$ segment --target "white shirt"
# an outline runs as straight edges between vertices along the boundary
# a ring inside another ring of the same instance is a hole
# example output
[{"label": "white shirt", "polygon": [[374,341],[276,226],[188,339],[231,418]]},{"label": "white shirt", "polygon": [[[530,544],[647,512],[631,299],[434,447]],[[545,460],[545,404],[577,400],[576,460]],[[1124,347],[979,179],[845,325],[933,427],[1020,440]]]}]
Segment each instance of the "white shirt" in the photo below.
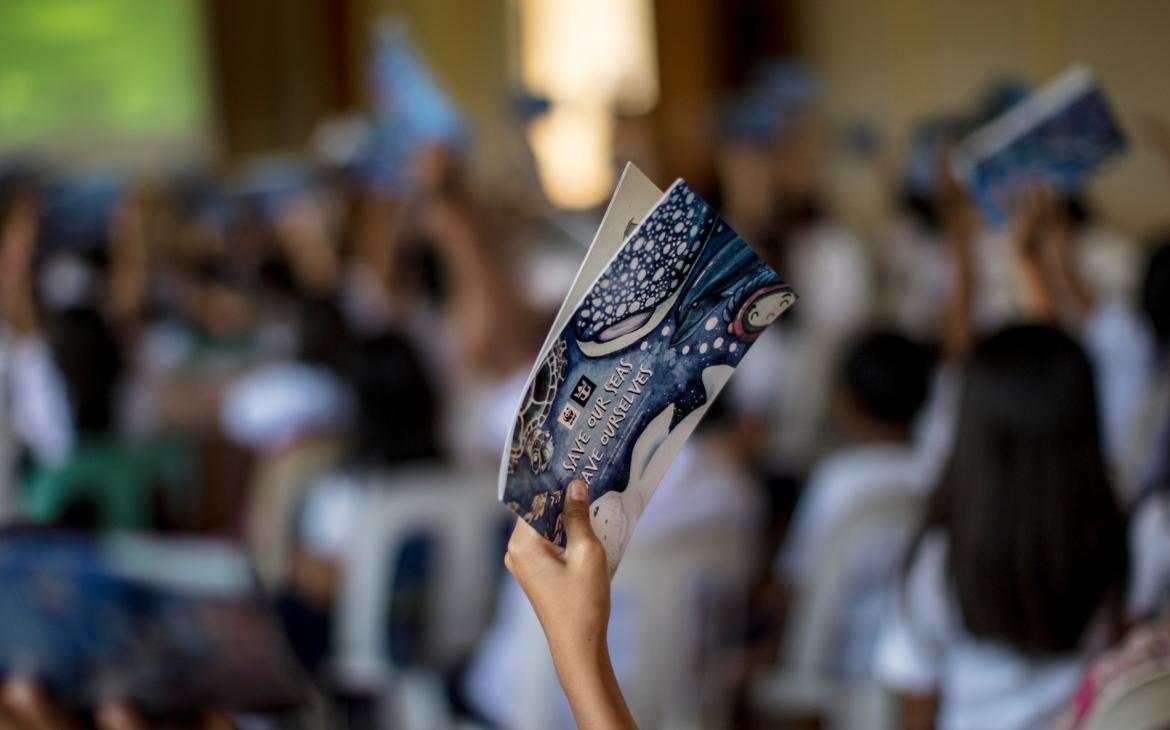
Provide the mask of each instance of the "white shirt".
[{"label": "white shirt", "polygon": [[[1091,312],[1084,325],[1083,340],[1086,351],[1092,361],[1097,374],[1096,384],[1101,414],[1103,449],[1110,463],[1122,469],[1124,480],[1140,478],[1133,471],[1139,465],[1122,463],[1128,459],[1143,458],[1147,455],[1130,455],[1135,430],[1141,420],[1157,375],[1154,337],[1150,325],[1141,314],[1122,302],[1104,302]],[[1121,485],[1130,496],[1142,485],[1128,483]]]},{"label": "white shirt", "polygon": [[1106,646],[1106,632],[1091,628],[1082,650],[1066,657],[1038,660],[1022,656],[1008,647],[974,638],[963,628],[955,597],[947,585],[946,568],[947,539],[943,534],[933,533],[926,536],[908,576],[893,587],[876,650],[875,672],[881,682],[894,690],[910,694],[939,694],[941,701],[937,722],[940,730],[1004,730],[1041,728],[1050,724],[1073,695],[1094,655]]},{"label": "white shirt", "polygon": [[354,525],[358,522],[366,487],[361,478],[354,472],[335,472],[324,476],[306,490],[299,509],[297,531],[297,540],[305,548],[319,557],[331,558],[342,561],[352,537]]},{"label": "white shirt", "polygon": [[1141,257],[1146,253],[1139,244],[1119,231],[1096,221],[1091,221],[1080,227],[1074,234],[1074,250],[1079,271],[1097,299],[1132,301],[1138,287],[1142,269]]},{"label": "white shirt", "polygon": [[667,471],[642,515],[630,543],[630,550],[693,531],[722,527],[758,535],[763,525],[760,486],[742,466],[717,446],[698,434],[687,441]]},{"label": "white shirt", "polygon": [[3,369],[3,384],[11,413],[4,416],[22,442],[27,445],[37,463],[53,466],[61,464],[71,453],[75,439],[72,417],[65,384],[46,342],[38,337],[5,337],[2,347],[6,354],[6,365]]},{"label": "white shirt", "polygon": [[910,444],[878,443],[845,448],[821,460],[808,479],[795,513],[784,548],[781,553],[778,568],[787,580],[798,586],[810,578],[817,558],[826,547],[833,533],[856,509],[883,497],[906,493],[920,494],[928,490],[920,459]]},{"label": "white shirt", "polygon": [[780,272],[800,297],[793,310],[794,322],[767,328],[740,364],[729,386],[732,400],[740,407],[769,421],[769,444],[776,468],[803,471],[815,460],[825,439],[828,405],[833,383],[834,369],[825,364],[837,362],[843,344],[869,321],[874,311],[874,280],[872,264],[863,241],[846,228],[830,223],[817,223],[794,235],[787,256],[788,271]]},{"label": "white shirt", "polygon": [[278,361],[259,366],[237,379],[227,391],[220,408],[220,424],[226,434],[236,443],[255,450],[272,452],[285,448],[306,435],[338,430],[350,424],[354,417],[357,407],[350,389],[327,369],[295,361]]},{"label": "white shirt", "polygon": [[[903,494],[924,494],[930,486],[921,459],[910,444],[883,443],[857,446],[842,450],[823,459],[811,474],[796,510],[788,536],[777,562],[777,571],[798,592],[812,590],[818,560],[829,548],[837,532],[857,511],[878,500]],[[856,568],[848,571],[851,586],[843,605],[839,607],[837,654],[829,664],[844,676],[866,675],[871,664],[875,636],[880,624],[884,582],[879,576],[893,576],[901,558],[905,534],[866,547],[866,554],[856,556]]]},{"label": "white shirt", "polygon": [[1130,583],[1127,605],[1131,618],[1139,620],[1170,611],[1170,495],[1158,494],[1144,501],[1131,519],[1129,540],[1130,548]]},{"label": "white shirt", "polygon": [[877,236],[876,252],[881,273],[879,307],[884,316],[910,335],[921,338],[936,338],[942,329],[944,308],[939,303],[945,301],[950,284],[951,256],[948,246],[940,234],[908,217],[901,217],[884,226]]}]

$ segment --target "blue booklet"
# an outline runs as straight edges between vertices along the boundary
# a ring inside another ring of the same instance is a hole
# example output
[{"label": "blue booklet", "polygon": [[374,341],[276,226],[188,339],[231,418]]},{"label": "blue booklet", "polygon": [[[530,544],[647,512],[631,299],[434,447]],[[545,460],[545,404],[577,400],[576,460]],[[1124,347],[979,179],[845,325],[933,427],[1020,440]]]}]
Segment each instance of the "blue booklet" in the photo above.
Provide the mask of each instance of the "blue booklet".
[{"label": "blue booklet", "polygon": [[1005,197],[1012,193],[1014,186],[1026,179],[1033,178],[1055,185],[1060,190],[1073,191],[1080,187],[1086,177],[1125,148],[1125,139],[1109,105],[1090,70],[1078,64],[967,137],[953,150],[952,163],[956,179],[965,185],[991,222],[997,224],[1006,221]]},{"label": "blue booklet", "polygon": [[499,492],[501,500],[548,539],[563,545],[562,510],[566,485],[576,477],[588,482],[593,528],[606,547],[611,571],[615,569],[637,521],[672,460],[759,334],[797,300],[793,290],[683,180],[676,181],[664,195],[634,166],[628,164],[592,244],[527,383],[500,469]]},{"label": "blue booklet", "polygon": [[0,675],[16,674],[33,677],[65,708],[88,711],[105,699],[125,699],[150,718],[175,718],[208,710],[251,711],[288,709],[307,698],[303,676],[284,637],[261,596],[246,557],[239,548],[221,541],[122,534],[92,535],[64,531],[14,528],[0,532],[0,583],[5,589],[0,605]]}]

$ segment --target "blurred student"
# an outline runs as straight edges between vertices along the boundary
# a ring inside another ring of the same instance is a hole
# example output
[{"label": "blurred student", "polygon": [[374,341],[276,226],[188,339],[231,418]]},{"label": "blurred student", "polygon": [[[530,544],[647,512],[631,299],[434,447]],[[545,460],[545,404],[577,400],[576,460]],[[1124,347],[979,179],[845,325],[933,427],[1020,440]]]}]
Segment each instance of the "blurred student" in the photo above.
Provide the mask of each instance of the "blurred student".
[{"label": "blurred student", "polygon": [[836,361],[844,344],[868,322],[873,312],[875,276],[867,247],[856,233],[829,213],[823,196],[821,126],[814,110],[815,82],[801,69],[781,64],[762,68],[757,89],[746,92],[742,103],[730,109],[719,151],[720,184],[730,221],[801,295],[801,312],[765,332],[754,346],[758,354],[744,362],[732,384],[732,397],[740,407],[750,407],[766,426],[770,440],[764,454],[769,471],[805,473],[819,454],[826,437],[832,375],[821,363]]},{"label": "blurred student", "polygon": [[1138,242],[1127,236],[1101,217],[1082,191],[1073,191],[1061,200],[1070,224],[1070,232],[1073,238],[1073,254],[1077,266],[1084,274],[1086,284],[1095,298],[1105,301],[1132,301],[1140,285],[1142,249]]},{"label": "blurred student", "polygon": [[124,371],[122,349],[102,314],[87,307],[56,313],[48,321],[49,343],[63,383],[78,443],[66,459],[58,465],[31,469],[27,479],[23,509],[33,520],[89,528],[156,528],[162,526],[167,501],[192,484],[193,471],[188,452],[179,444],[160,439],[131,442],[123,438],[117,425]]},{"label": "blurred student", "polygon": [[875,668],[880,680],[906,697],[906,727],[979,728],[1033,728],[1052,720],[1072,694],[1089,660],[1111,642],[1122,616],[1128,561],[1124,519],[1104,470],[1091,365],[1082,350],[1067,336],[1045,325],[1023,325],[1007,328],[976,346],[966,367],[954,451],[909,555],[904,574],[892,593],[876,654]]},{"label": "blurred student", "polygon": [[220,425],[225,434],[238,444],[264,454],[273,454],[290,448],[317,435],[338,432],[350,425],[354,409],[353,396],[343,378],[351,339],[343,316],[330,301],[294,296],[289,297],[289,306],[296,311],[296,352],[289,356],[273,358],[245,372],[229,386],[224,394],[220,412]]},{"label": "blurred student", "polygon": [[354,359],[352,380],[358,408],[358,418],[349,455],[344,464],[309,487],[301,502],[293,533],[293,557],[287,590],[279,608],[296,652],[308,669],[317,669],[331,645],[332,615],[339,589],[341,564],[366,491],[378,488],[379,480],[398,466],[434,463],[442,458],[438,437],[438,411],[430,380],[418,357],[402,338],[387,333],[358,345]]},{"label": "blurred student", "polygon": [[1170,240],[1155,241],[1151,249],[1136,307],[1123,304],[1098,307],[1086,322],[1086,342],[1102,375],[1101,397],[1113,460],[1118,469],[1122,489],[1130,503],[1138,501],[1156,479],[1170,452],[1170,297]]},{"label": "blurred student", "polygon": [[14,506],[17,463],[27,454],[33,463],[50,466],[61,464],[73,450],[75,437],[63,381],[48,345],[34,291],[33,263],[39,218],[36,199],[30,190],[12,188],[0,200],[0,359],[0,449],[3,453],[0,477],[0,515],[8,516]]},{"label": "blurred student", "polygon": [[1170,613],[1170,243],[1155,250],[1150,259],[1144,283],[1143,306],[1153,334],[1155,353],[1139,410],[1134,418],[1130,433],[1131,452],[1125,461],[1123,474],[1132,485],[1136,495],[1131,530],[1131,549],[1133,553],[1135,579],[1130,594],[1131,610],[1137,618]]},{"label": "blurred student", "polygon": [[1170,616],[1170,470],[1163,464],[1161,481],[1139,504],[1132,519],[1130,530],[1130,546],[1133,563],[1133,578],[1129,591],[1128,606],[1133,618],[1140,619],[1155,616]]},{"label": "blurred student", "polygon": [[[819,461],[806,483],[776,567],[782,582],[796,592],[810,591],[816,580],[818,560],[827,552],[840,530],[864,512],[899,496],[924,495],[934,480],[913,440],[913,423],[929,392],[933,362],[931,350],[895,333],[878,333],[862,339],[847,355],[841,369],[840,389],[835,408],[845,444]],[[856,567],[849,569],[854,589],[843,597],[846,604],[836,607],[841,614],[837,656],[826,659],[833,670],[852,677],[867,673],[871,663],[873,639],[879,624],[885,577],[893,574],[906,536],[893,536],[851,558]]]},{"label": "blurred student", "polygon": [[875,238],[875,256],[878,272],[878,306],[882,317],[913,336],[925,339],[937,338],[944,324],[943,311],[937,304],[945,299],[950,267],[949,252],[945,239],[949,183],[949,174],[945,167],[947,149],[960,139],[967,127],[961,119],[940,116],[923,120],[913,130],[901,179],[901,194],[897,211],[879,230]]},{"label": "blurred student", "polygon": [[293,312],[296,351],[287,356],[276,356],[243,374],[226,390],[220,410],[220,429],[235,446],[246,448],[255,461],[248,477],[247,501],[243,508],[244,531],[259,578],[268,587],[280,585],[288,571],[289,553],[288,528],[304,490],[339,464],[346,454],[346,438],[353,428],[358,408],[349,373],[354,341],[341,314],[329,300],[310,299],[288,291],[270,294]]}]

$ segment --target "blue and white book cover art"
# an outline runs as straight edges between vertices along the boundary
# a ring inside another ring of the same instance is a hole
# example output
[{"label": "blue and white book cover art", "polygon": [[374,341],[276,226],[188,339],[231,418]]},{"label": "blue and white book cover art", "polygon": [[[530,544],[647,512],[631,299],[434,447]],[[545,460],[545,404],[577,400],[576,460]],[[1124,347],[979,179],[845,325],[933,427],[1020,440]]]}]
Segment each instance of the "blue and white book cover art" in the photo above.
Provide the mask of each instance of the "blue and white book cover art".
[{"label": "blue and white book cover art", "polygon": [[[564,544],[561,516],[565,487],[576,477],[588,482],[592,524],[607,550],[611,571],[615,569],[638,519],[672,460],[759,334],[797,299],[792,289],[681,179],[662,196],[634,167],[629,165],[527,385],[501,466],[500,499],[553,543]],[[662,197],[648,204],[649,194]]]},{"label": "blue and white book cover art", "polygon": [[957,179],[965,184],[991,222],[1006,222],[1008,212],[1004,207],[1004,199],[1020,181],[1032,177],[1067,191],[1075,191],[1089,175],[1125,148],[1125,140],[1115,116],[1090,70],[1078,64],[967,138],[954,150],[953,169]]}]

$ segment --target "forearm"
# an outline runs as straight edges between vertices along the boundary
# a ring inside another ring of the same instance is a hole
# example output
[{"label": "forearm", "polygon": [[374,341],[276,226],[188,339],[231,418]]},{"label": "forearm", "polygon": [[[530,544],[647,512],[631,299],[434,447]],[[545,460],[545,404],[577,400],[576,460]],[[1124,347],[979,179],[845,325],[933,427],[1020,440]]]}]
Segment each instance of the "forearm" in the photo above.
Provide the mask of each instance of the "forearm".
[{"label": "forearm", "polygon": [[483,365],[508,348],[504,340],[514,334],[508,323],[515,323],[518,304],[513,287],[509,285],[498,258],[491,253],[473,222],[469,212],[449,202],[433,203],[435,217],[430,222],[432,237],[443,268],[450,277],[451,304],[461,331],[461,341],[470,360]]},{"label": "forearm", "polygon": [[576,647],[551,644],[558,677],[568,699],[578,727],[582,730],[636,730],[636,724],[626,704],[615,675],[603,635],[583,642],[578,642]]},{"label": "forearm", "polygon": [[935,720],[938,709],[938,700],[936,695],[901,695],[899,699],[903,718],[902,727],[906,730],[932,730],[935,726]]},{"label": "forearm", "polygon": [[1088,317],[1095,307],[1096,303],[1094,294],[1083,278],[1071,254],[1066,248],[1058,257],[1054,266],[1060,279],[1064,283],[1064,287],[1069,303],[1073,309],[1071,313],[1078,324],[1082,324]]},{"label": "forearm", "polygon": [[1044,273],[1033,261],[1022,261],[1017,264],[1024,314],[1027,318],[1043,322],[1050,322],[1055,319],[1056,307],[1051,285]]},{"label": "forearm", "polygon": [[945,234],[949,240],[952,256],[951,285],[947,300],[944,327],[944,357],[949,360],[960,360],[966,355],[971,339],[970,313],[973,283],[973,276],[970,249],[971,245],[969,233],[959,223],[946,226]]}]

